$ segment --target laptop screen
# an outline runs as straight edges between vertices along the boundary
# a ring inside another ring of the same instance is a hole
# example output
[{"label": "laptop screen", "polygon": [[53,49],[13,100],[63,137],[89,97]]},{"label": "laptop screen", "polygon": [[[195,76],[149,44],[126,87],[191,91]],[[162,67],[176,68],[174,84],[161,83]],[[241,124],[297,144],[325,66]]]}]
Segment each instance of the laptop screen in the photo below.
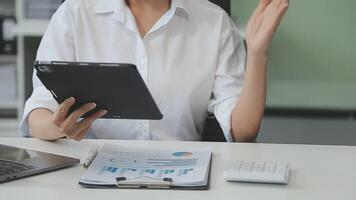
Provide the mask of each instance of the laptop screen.
[{"label": "laptop screen", "polygon": [[33,151],[22,149],[19,148],[2,145],[0,145],[0,159],[3,159],[13,161],[20,161],[31,158],[37,157],[39,156],[38,153],[37,153]]}]

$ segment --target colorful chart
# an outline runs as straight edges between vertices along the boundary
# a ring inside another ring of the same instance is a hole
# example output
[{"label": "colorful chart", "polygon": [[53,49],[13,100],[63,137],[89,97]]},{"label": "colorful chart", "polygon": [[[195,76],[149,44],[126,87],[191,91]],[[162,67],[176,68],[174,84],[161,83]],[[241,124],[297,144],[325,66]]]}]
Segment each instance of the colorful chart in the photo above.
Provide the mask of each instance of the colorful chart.
[{"label": "colorful chart", "polygon": [[163,169],[162,171],[161,169],[158,175],[158,177],[170,176],[174,175],[176,170],[172,169]]},{"label": "colorful chart", "polygon": [[117,167],[105,166],[104,166],[99,173],[99,174],[103,174],[105,172],[111,173],[115,173],[119,170],[118,169]]},{"label": "colorful chart", "polygon": [[181,169],[178,174],[178,176],[184,176],[188,175],[189,172],[193,172],[195,170],[193,169]]},{"label": "colorful chart", "polygon": [[190,152],[176,152],[171,155],[179,157],[189,156],[192,156],[194,154]]},{"label": "colorful chart", "polygon": [[139,175],[142,175],[140,176],[145,175],[154,175],[156,171],[155,169],[141,169],[139,173]]}]

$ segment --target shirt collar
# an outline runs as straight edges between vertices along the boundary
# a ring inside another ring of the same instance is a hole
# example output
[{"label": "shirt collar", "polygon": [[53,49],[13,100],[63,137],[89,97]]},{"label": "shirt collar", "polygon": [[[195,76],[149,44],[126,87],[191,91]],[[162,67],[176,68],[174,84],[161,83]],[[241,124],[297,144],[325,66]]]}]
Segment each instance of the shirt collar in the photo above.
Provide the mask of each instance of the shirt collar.
[{"label": "shirt collar", "polygon": [[[121,20],[119,21],[123,21],[127,7],[125,0],[98,0],[96,1],[95,2],[93,12],[96,14],[100,14],[113,13]],[[189,8],[186,4],[185,0],[172,0],[172,3],[171,8],[177,8],[183,10],[189,17],[190,13]]]},{"label": "shirt collar", "polygon": [[183,11],[189,16],[191,15],[189,8],[189,7],[186,2],[186,0],[172,0],[172,4],[171,7],[175,7],[182,10]]},{"label": "shirt collar", "polygon": [[104,14],[113,13],[116,19],[118,19],[121,21],[123,21],[125,16],[125,11],[126,5],[125,0],[96,0],[93,7],[93,12],[96,14]]},{"label": "shirt collar", "polygon": [[[96,14],[101,14],[113,12],[115,11],[116,7],[117,4],[115,0],[96,0],[93,6],[93,12]],[[120,1],[121,3],[121,0]]]},{"label": "shirt collar", "polygon": [[189,16],[190,16],[191,12],[190,14],[189,6],[187,4],[186,0],[172,0],[172,7],[175,7],[182,10],[183,11]]}]

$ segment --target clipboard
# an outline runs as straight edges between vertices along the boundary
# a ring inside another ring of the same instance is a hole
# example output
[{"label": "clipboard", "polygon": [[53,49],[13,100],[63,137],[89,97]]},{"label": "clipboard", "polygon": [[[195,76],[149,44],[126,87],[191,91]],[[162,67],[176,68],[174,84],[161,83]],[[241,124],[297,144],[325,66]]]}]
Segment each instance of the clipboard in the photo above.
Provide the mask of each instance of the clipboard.
[{"label": "clipboard", "polygon": [[[141,189],[165,189],[188,190],[205,190],[209,189],[212,157],[213,155],[211,151],[199,150],[189,152],[171,151],[151,151],[146,155],[156,155],[156,157],[145,157],[146,153],[142,154],[138,151],[131,151],[128,149],[121,149],[117,146],[112,145],[107,147],[105,144],[101,151],[94,157],[89,154],[90,162],[86,162],[82,165],[86,170],[79,181],[79,185],[88,188],[96,188]],[[168,171],[166,167],[160,168],[162,162],[168,162]],[[114,151],[120,153],[116,155],[109,152],[113,148],[118,148]],[[135,164],[128,160],[126,156],[132,153],[130,160],[135,161]],[[190,160],[194,160],[192,164],[187,164]],[[175,168],[171,164],[171,160],[177,167]],[[173,157],[166,157],[163,155],[172,155]],[[152,163],[151,167],[146,163]],[[108,163],[117,163],[111,165]],[[125,155],[122,157],[117,155]],[[158,161],[160,164],[156,165]]]},{"label": "clipboard", "polygon": [[207,184],[199,186],[175,186],[173,183],[173,179],[169,178],[155,179],[148,177],[142,177],[139,179],[131,180],[127,180],[126,177],[119,177],[115,180],[117,180],[117,184],[115,185],[100,185],[88,184],[81,182],[78,184],[86,188],[109,189],[115,188],[122,189],[164,189],[185,190],[208,190],[210,185],[209,183],[210,181],[210,165],[209,168],[209,173],[208,177]]},{"label": "clipboard", "polygon": [[104,185],[106,186],[99,185],[87,184],[80,182],[78,183],[84,187],[95,188],[111,188],[130,189],[168,189],[172,188],[173,184],[172,185],[173,180],[169,178],[157,179],[148,179],[144,178],[133,180],[127,180],[126,177],[118,177],[117,180],[117,185]]}]

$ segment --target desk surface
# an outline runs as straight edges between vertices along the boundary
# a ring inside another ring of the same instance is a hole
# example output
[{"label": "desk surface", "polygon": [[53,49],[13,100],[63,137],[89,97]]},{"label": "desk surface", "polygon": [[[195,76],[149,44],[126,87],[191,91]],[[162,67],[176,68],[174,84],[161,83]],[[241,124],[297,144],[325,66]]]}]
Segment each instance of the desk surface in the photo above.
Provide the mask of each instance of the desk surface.
[{"label": "desk surface", "polygon": [[[135,146],[159,148],[191,148],[210,147],[213,151],[212,171],[209,190],[205,191],[150,190],[102,189],[85,189],[77,185],[83,171],[80,165],[58,171],[0,184],[0,199],[68,199],[136,199],[179,199],[202,199],[207,200],[212,199],[216,200],[220,198],[227,199],[241,199],[246,200],[253,199],[260,200],[271,199],[275,200],[284,199],[311,199],[336,200],[334,199],[351,200],[356,199],[356,147],[332,146],[281,145],[267,144],[244,144],[173,142],[90,140],[85,140],[78,143],[73,141],[63,140],[55,142],[47,142],[34,139],[8,138],[0,138],[0,143],[15,146],[70,156],[84,159],[90,149],[105,143],[112,143],[125,146]],[[290,182],[288,186],[278,185],[225,182],[222,176],[224,167],[229,160],[286,161],[290,163],[292,168]]]}]

